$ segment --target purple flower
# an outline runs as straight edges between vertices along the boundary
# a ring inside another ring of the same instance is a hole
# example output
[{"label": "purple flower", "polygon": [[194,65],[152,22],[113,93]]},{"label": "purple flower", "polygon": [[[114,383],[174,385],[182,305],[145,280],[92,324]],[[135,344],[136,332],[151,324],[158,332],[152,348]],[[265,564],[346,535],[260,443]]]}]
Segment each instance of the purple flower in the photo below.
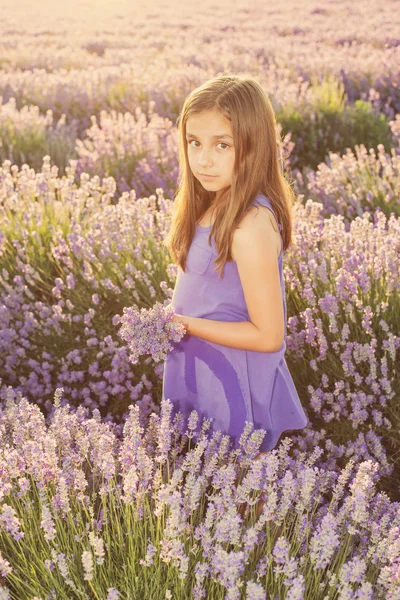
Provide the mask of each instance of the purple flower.
[{"label": "purple flower", "polygon": [[120,320],[122,325],[118,333],[119,336],[127,342],[130,352],[129,360],[134,364],[138,362],[140,356],[150,354],[155,362],[159,362],[165,360],[167,351],[173,349],[169,341],[179,342],[185,334],[184,325],[171,321],[175,312],[172,304],[165,306],[159,302],[156,302],[152,309],[147,309],[142,308],[140,311],[135,307],[124,307],[122,316]]}]

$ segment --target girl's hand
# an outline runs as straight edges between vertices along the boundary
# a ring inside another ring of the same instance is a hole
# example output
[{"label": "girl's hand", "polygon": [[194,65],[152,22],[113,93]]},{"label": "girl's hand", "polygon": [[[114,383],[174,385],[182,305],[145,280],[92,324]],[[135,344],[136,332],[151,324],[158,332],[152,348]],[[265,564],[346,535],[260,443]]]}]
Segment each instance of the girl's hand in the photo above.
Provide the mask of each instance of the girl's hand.
[{"label": "girl's hand", "polygon": [[174,314],[173,317],[172,321],[175,322],[180,323],[184,326],[186,334],[188,333],[189,329],[189,325],[186,317],[182,315],[176,314]]}]

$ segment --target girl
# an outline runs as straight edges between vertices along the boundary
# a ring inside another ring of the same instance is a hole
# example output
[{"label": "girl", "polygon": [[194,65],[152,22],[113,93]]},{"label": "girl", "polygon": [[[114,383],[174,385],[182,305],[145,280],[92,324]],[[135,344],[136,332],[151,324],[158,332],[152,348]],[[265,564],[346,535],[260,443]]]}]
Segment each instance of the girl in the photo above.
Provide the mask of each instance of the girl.
[{"label": "girl", "polygon": [[172,303],[176,313],[174,320],[185,324],[186,335],[166,357],[163,380],[163,398],[172,400],[174,411],[181,411],[186,419],[194,408],[201,416],[213,418],[212,428],[230,435],[236,448],[246,421],[252,421],[254,428],[267,430],[258,456],[275,447],[283,431],[304,428],[308,421],[285,361],[286,315],[285,288],[282,269],[283,253],[291,243],[291,204],[294,194],[280,169],[275,116],[270,102],[262,88],[252,77],[239,75],[229,76],[222,75],[208,81],[190,93],[177,120],[180,140],[180,181],[173,208],[171,228],[164,242],[179,267]]}]

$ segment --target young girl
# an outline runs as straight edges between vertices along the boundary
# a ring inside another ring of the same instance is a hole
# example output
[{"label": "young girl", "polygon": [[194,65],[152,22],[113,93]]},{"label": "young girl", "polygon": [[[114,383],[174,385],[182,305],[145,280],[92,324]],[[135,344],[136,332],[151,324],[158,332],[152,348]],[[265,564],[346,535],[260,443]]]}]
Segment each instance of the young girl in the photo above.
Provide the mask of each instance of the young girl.
[{"label": "young girl", "polygon": [[286,346],[286,311],[285,288],[282,269],[283,253],[291,243],[291,205],[293,193],[280,168],[274,111],[262,87],[252,77],[223,75],[207,81],[188,95],[178,120],[180,143],[180,181],[174,204],[171,227],[164,242],[179,267],[172,303],[176,313],[174,320],[184,324],[187,334],[166,357],[163,382],[163,398],[172,400],[175,412],[180,410],[186,418],[194,408],[201,416],[213,418],[212,428],[230,435],[236,448],[246,420],[267,431],[260,450],[265,452],[275,447],[283,431],[303,428],[309,423],[284,358]]}]

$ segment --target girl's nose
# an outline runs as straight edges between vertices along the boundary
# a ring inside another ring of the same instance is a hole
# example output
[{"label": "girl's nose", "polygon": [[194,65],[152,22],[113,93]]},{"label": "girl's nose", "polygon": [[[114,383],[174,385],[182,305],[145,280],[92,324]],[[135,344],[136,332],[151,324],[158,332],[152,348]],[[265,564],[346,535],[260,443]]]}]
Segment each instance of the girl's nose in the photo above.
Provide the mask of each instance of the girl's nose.
[{"label": "girl's nose", "polygon": [[203,150],[200,154],[199,156],[198,163],[200,166],[204,166],[209,165],[212,161],[211,162],[210,154]]}]

